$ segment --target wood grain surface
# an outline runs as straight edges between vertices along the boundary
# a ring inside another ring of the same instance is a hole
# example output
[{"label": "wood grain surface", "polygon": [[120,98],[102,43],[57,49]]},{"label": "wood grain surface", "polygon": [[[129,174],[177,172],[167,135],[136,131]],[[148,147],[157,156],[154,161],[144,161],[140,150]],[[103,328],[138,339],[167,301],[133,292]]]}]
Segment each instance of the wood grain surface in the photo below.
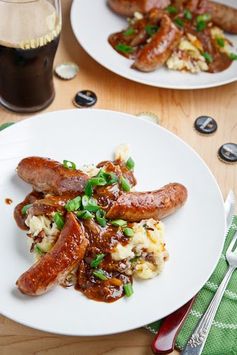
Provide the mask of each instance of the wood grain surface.
[{"label": "wood grain surface", "polygon": [[[217,149],[225,142],[237,142],[237,83],[231,84],[217,88],[194,91],[180,91],[154,88],[129,81],[114,74],[102,67],[86,54],[77,42],[72,32],[69,19],[71,0],[63,0],[63,29],[59,48],[56,57],[55,64],[71,61],[79,64],[80,72],[76,78],[68,82],[55,78],[56,97],[53,103],[46,111],[73,108],[72,100],[76,92],[83,89],[92,89],[98,96],[97,108],[110,109],[134,114],[147,111],[157,114],[160,120],[160,124],[179,136],[194,148],[203,158],[215,176],[225,197],[231,187],[237,195],[237,165],[227,165],[217,159]],[[50,355],[82,355],[86,354],[95,355],[148,355],[152,353],[150,347],[153,337],[146,329],[140,329],[112,336],[96,337],[73,337],[52,335],[25,327],[3,317],[0,317],[0,354],[4,355],[33,354],[41,355],[45,354]],[[218,131],[213,135],[206,137],[197,134],[192,127],[196,117],[204,114],[211,115],[218,121]],[[12,113],[0,107],[0,123],[25,119],[29,115],[23,115]]]}]

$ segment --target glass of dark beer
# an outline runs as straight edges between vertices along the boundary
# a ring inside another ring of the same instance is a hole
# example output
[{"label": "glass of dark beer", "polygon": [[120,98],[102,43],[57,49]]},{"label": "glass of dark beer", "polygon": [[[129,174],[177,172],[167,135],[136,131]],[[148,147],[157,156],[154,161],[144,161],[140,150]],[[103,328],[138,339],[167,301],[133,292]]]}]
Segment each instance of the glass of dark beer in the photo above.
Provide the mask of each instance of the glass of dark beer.
[{"label": "glass of dark beer", "polygon": [[44,109],[53,101],[55,94],[53,82],[53,63],[56,52],[58,46],[61,29],[61,13],[60,0],[0,0],[0,101],[3,106],[11,110],[18,112],[35,112]]}]

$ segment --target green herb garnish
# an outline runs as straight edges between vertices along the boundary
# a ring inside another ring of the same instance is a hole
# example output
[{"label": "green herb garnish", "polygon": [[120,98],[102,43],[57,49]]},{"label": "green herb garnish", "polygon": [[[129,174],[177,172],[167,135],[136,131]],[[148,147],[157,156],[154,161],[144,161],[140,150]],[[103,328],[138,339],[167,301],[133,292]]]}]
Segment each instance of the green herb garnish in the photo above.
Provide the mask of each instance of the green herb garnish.
[{"label": "green herb garnish", "polygon": [[129,297],[134,293],[133,288],[131,283],[128,283],[123,286],[124,290],[126,296]]},{"label": "green herb garnish", "polygon": [[203,31],[206,27],[207,25],[208,24],[204,21],[201,21],[197,23],[196,30],[199,32]]},{"label": "green herb garnish", "polygon": [[101,280],[105,281],[109,279],[108,278],[103,270],[99,269],[93,272],[94,277],[95,276]]},{"label": "green herb garnish", "polygon": [[177,14],[178,13],[178,9],[174,6],[171,5],[167,6],[165,10],[170,14]]},{"label": "green herb garnish", "polygon": [[135,166],[135,162],[134,161],[130,156],[126,162],[126,166],[129,170],[133,170]]},{"label": "green herb garnish", "polygon": [[65,209],[69,212],[75,211],[79,209],[81,204],[81,196],[77,196],[77,197],[73,199],[68,201],[65,206]]},{"label": "green herb garnish", "polygon": [[90,265],[93,269],[94,268],[98,267],[100,263],[101,263],[105,256],[105,254],[97,254],[95,258],[91,261]]},{"label": "green herb garnish", "polygon": [[132,28],[128,28],[127,30],[123,32],[123,35],[128,36],[133,35],[135,32],[136,31]]},{"label": "green herb garnish", "polygon": [[211,54],[207,52],[203,52],[205,53],[202,53],[202,55],[208,63],[212,63],[213,62],[213,58]]},{"label": "green herb garnish", "polygon": [[196,19],[197,23],[202,22],[208,22],[210,21],[212,17],[211,18],[211,14],[207,13],[203,13],[205,14],[198,15]]},{"label": "green herb garnish", "polygon": [[121,43],[120,43],[116,45],[115,48],[117,51],[127,54],[133,53],[134,52],[134,48],[128,45]]},{"label": "green herb garnish", "polygon": [[63,160],[63,166],[68,169],[72,170],[76,170],[76,164],[74,162],[66,160]]},{"label": "green herb garnish", "polygon": [[225,47],[225,40],[223,38],[219,37],[216,38],[216,42],[220,47],[224,48],[222,47]]},{"label": "green herb garnish", "polygon": [[127,225],[127,221],[120,219],[116,220],[114,220],[110,222],[111,224],[112,225],[118,227],[122,227]]},{"label": "green herb garnish", "polygon": [[229,56],[230,59],[234,61],[235,60],[237,60],[237,54],[233,53],[230,53]]},{"label": "green herb garnish", "polygon": [[127,178],[126,180],[126,178],[122,176],[120,179],[120,182],[122,190],[126,192],[129,192],[131,188],[131,186],[128,180]]},{"label": "green herb garnish", "polygon": [[191,20],[192,18],[192,14],[190,10],[189,9],[185,9],[184,12],[184,18],[188,20]]},{"label": "green herb garnish", "polygon": [[184,21],[180,18],[176,18],[174,21],[178,27],[179,26],[181,28],[185,27],[184,26]]},{"label": "green herb garnish", "polygon": [[32,204],[28,204],[26,205],[22,208],[21,213],[24,215],[26,215],[28,209],[32,207]]},{"label": "green herb garnish", "polygon": [[107,221],[105,217],[106,214],[105,211],[104,211],[100,209],[100,211],[99,209],[96,213],[96,220],[100,226],[105,227],[107,222]]},{"label": "green herb garnish", "polygon": [[133,237],[134,236],[134,232],[132,228],[125,228],[123,231],[124,235],[128,237]]},{"label": "green herb garnish", "polygon": [[151,37],[152,36],[158,31],[159,27],[156,25],[146,25],[145,28],[146,33]]},{"label": "green herb garnish", "polygon": [[83,211],[78,211],[76,215],[77,215],[78,218],[85,219],[90,219],[94,218],[94,215],[88,211],[86,210],[81,210]]},{"label": "green herb garnish", "polygon": [[57,212],[56,212],[53,217],[53,219],[58,229],[61,230],[63,228],[64,224],[64,218],[61,213]]},{"label": "green herb garnish", "polygon": [[36,244],[34,248],[34,250],[37,254],[41,255],[41,256],[45,254],[41,247]]}]

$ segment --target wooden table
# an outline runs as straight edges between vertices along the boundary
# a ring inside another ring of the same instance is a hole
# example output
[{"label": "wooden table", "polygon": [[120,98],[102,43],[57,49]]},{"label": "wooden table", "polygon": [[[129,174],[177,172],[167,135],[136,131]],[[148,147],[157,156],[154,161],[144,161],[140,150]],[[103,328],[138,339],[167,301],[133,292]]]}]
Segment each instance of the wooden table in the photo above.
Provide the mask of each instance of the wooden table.
[{"label": "wooden table", "polygon": [[[63,0],[63,28],[61,40],[55,64],[70,61],[77,63],[81,69],[78,76],[70,82],[65,82],[55,78],[56,97],[53,103],[46,111],[73,108],[72,99],[77,91],[84,89],[90,89],[97,93],[98,97],[97,108],[110,109],[134,114],[146,111],[153,112],[159,116],[161,125],[178,135],[194,148],[203,158],[214,174],[225,197],[231,187],[237,195],[237,165],[227,165],[219,161],[217,157],[217,150],[224,142],[237,142],[237,83],[230,84],[219,88],[195,91],[178,91],[148,87],[122,78],[105,69],[88,56],[79,45],[75,39],[71,29],[69,19],[71,0]],[[77,337],[57,336],[31,329],[0,316],[0,353],[4,355],[34,354],[81,355],[88,354],[95,355],[100,354],[113,355],[146,355],[151,354],[150,346],[153,337],[147,330],[141,329],[113,336],[95,337]],[[203,114],[212,115],[218,122],[219,128],[215,135],[204,137],[196,133],[193,128],[194,119]],[[29,116],[16,114],[0,108],[0,124],[5,122],[21,120]]]}]

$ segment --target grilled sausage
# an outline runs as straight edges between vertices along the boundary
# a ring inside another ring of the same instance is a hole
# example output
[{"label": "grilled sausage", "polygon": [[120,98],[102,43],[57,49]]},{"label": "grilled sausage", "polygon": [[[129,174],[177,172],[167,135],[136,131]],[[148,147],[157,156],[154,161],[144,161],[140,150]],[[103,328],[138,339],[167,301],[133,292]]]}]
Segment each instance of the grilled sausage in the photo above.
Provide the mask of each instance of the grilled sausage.
[{"label": "grilled sausage", "polygon": [[138,222],[144,219],[155,218],[153,219],[159,220],[173,213],[184,204],[187,198],[187,189],[182,185],[178,183],[172,183],[165,186],[159,190],[151,192],[136,192],[124,193],[120,195],[116,202],[115,201],[106,216],[110,219],[115,219],[119,218],[124,219],[130,222]]},{"label": "grilled sausage", "polygon": [[20,162],[17,168],[17,172],[20,178],[21,178],[26,182],[32,185],[35,190],[46,193],[50,193],[56,195],[61,195],[65,193],[79,193],[83,192],[86,183],[89,177],[80,170],[74,170],[65,168],[62,164],[56,161],[50,159],[39,157],[27,157]]},{"label": "grilled sausage", "polygon": [[46,292],[66,276],[83,258],[89,241],[84,237],[84,229],[81,224],[77,221],[72,213],[68,213],[66,219],[65,225],[57,241],[51,251],[46,254],[27,271],[20,276],[16,283],[20,291],[25,294],[32,296],[40,295]]},{"label": "grilled sausage", "polygon": [[75,195],[71,195],[65,194],[66,195],[59,196],[55,196],[47,195],[45,198],[35,201],[32,205],[27,212],[27,214],[32,216],[47,215],[45,216],[50,215],[54,212],[58,211],[63,213],[67,212],[66,211],[64,207],[67,202],[75,197]]},{"label": "grilled sausage", "polygon": [[165,13],[162,17],[159,31],[152,37],[151,41],[144,46],[138,54],[134,63],[132,67],[141,71],[146,72],[150,72],[162,66],[167,60],[170,56],[173,50],[178,44],[181,38],[182,33]]},{"label": "grilled sausage", "polygon": [[127,16],[129,17],[133,16],[135,12],[138,12],[145,13],[149,11],[153,8],[155,7],[161,9],[165,8],[170,4],[170,0],[108,0],[108,4],[113,11],[118,14],[123,16]]},{"label": "grilled sausage", "polygon": [[207,10],[211,15],[212,16],[212,20],[216,25],[220,27],[225,31],[233,34],[237,34],[237,9],[229,6],[211,1],[208,1]]}]

